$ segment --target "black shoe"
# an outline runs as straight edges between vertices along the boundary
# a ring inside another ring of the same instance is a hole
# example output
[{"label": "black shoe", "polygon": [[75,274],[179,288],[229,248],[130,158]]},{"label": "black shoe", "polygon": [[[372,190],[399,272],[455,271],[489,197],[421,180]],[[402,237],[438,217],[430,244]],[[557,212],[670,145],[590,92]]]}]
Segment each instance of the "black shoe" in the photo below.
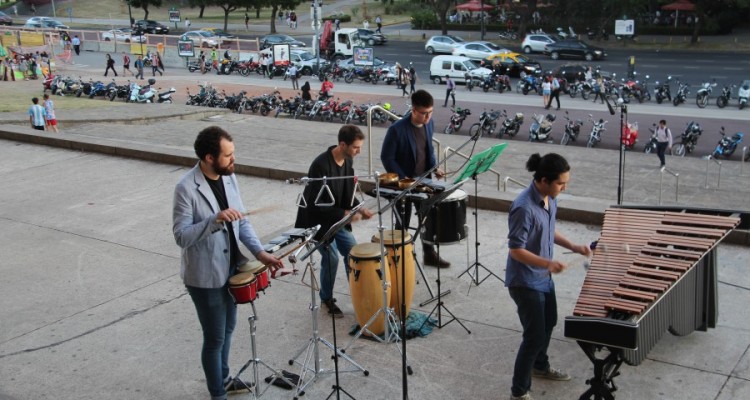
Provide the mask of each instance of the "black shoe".
[{"label": "black shoe", "polygon": [[343,313],[340,309],[335,303],[336,299],[328,299],[330,300],[325,300],[321,302],[326,306],[328,310],[328,314],[332,316],[334,318],[341,318],[343,317]]},{"label": "black shoe", "polygon": [[433,266],[439,268],[446,268],[450,267],[451,263],[438,257],[437,253],[433,250],[425,250],[423,257],[423,263],[428,266]]},{"label": "black shoe", "polygon": [[254,385],[253,383],[249,382],[243,381],[237,378],[231,378],[229,382],[225,385],[225,389],[228,394],[235,393],[249,392]]}]

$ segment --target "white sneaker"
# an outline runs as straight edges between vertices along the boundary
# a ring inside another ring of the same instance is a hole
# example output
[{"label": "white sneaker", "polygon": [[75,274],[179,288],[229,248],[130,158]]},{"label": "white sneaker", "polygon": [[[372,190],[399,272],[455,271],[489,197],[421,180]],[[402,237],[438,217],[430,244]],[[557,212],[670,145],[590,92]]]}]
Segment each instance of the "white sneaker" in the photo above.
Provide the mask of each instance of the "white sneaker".
[{"label": "white sneaker", "polygon": [[511,393],[510,400],[533,400],[530,394],[528,392],[521,396],[513,396]]}]

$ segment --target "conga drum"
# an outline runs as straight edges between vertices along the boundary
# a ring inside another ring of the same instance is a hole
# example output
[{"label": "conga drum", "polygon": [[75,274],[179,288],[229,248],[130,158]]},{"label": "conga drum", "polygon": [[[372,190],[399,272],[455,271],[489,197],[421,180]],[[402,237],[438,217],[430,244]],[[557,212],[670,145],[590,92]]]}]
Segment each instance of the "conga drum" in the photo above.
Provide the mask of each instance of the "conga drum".
[{"label": "conga drum", "polygon": [[268,267],[257,260],[253,260],[242,265],[237,269],[241,272],[252,272],[256,276],[257,280],[257,291],[264,291],[270,284]]},{"label": "conga drum", "polygon": [[[390,275],[392,286],[390,301],[390,307],[394,308],[399,318],[406,318],[401,313],[401,301],[402,289],[404,294],[406,316],[408,316],[413,298],[416,280],[415,263],[413,255],[413,243],[407,243],[404,247],[403,251],[405,258],[403,263],[405,276],[402,283],[401,261],[402,255],[402,232],[399,230],[386,230],[383,232],[384,246],[387,252],[390,266]],[[377,234],[372,236],[372,243],[379,243],[380,235]],[[407,232],[404,242],[409,242],[412,236]]]},{"label": "conga drum", "polygon": [[[381,277],[380,265],[382,257],[380,251],[380,245],[376,243],[364,243],[355,245],[349,253],[349,265],[350,269],[348,277],[352,298],[352,302],[358,324],[363,327],[377,311],[383,307],[383,296],[382,287],[383,279],[389,282],[390,267],[386,264],[385,277]],[[369,331],[376,335],[382,335],[385,329],[385,319],[382,313],[368,326]],[[388,286],[386,300],[390,299],[392,289]],[[388,263],[388,256],[385,261]]]},{"label": "conga drum", "polygon": [[251,272],[242,272],[229,278],[229,291],[237,304],[243,304],[254,301],[257,297],[257,287],[256,285],[257,281],[255,275]]}]

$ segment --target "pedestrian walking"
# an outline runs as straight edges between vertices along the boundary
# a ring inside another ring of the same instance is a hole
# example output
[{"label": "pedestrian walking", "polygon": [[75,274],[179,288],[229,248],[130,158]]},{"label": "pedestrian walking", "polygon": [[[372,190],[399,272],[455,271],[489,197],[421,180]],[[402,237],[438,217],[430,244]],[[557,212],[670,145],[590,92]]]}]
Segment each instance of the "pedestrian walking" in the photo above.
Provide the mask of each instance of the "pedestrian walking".
[{"label": "pedestrian walking", "polygon": [[81,55],[80,54],[80,49],[81,41],[78,35],[74,35],[74,37],[71,41],[73,48],[77,56]]},{"label": "pedestrian walking", "polygon": [[306,81],[301,88],[302,96],[302,100],[305,101],[312,100],[311,93],[310,94],[311,88],[309,81]]},{"label": "pedestrian walking", "polygon": [[190,18],[186,18],[184,23],[185,25],[185,29],[186,31],[190,30],[191,22],[189,19]]},{"label": "pedestrian walking", "polygon": [[33,15],[36,16],[36,9],[35,4],[32,3],[30,6],[30,9]]},{"label": "pedestrian walking", "polygon": [[134,64],[135,69],[136,67],[137,73],[135,76],[136,79],[144,79],[144,62],[142,56],[143,55],[138,55],[138,57]]},{"label": "pedestrian walking", "polygon": [[38,104],[40,100],[36,97],[32,97],[32,106],[28,109],[29,120],[32,128],[36,130],[45,130],[45,110],[42,106]]},{"label": "pedestrian walking", "polygon": [[108,71],[111,69],[115,76],[118,76],[114,66],[115,64],[115,60],[109,55],[111,54],[106,54],[105,59],[106,57],[106,67],[104,75],[105,77],[108,76]]},{"label": "pedestrian walking", "polygon": [[673,137],[670,129],[665,125],[667,125],[666,121],[664,119],[660,120],[655,133],[657,142],[656,145],[657,155],[660,161],[660,169],[663,171],[665,168],[665,154],[667,149],[671,150],[673,142]]},{"label": "pedestrian walking", "polygon": [[163,74],[161,70],[160,71],[161,61],[160,56],[158,52],[155,52],[152,56],[152,73],[154,77],[157,71],[158,72],[159,72],[161,77]]},{"label": "pedestrian walking", "polygon": [[334,23],[335,25],[335,29],[336,31],[340,29],[340,22],[341,22],[339,18],[336,18]]},{"label": "pedestrian walking", "polygon": [[551,77],[551,95],[546,105],[545,109],[549,109],[551,105],[553,99],[555,99],[557,103],[557,110],[561,109],[560,108],[560,100],[559,96],[561,91],[561,83],[559,77]]},{"label": "pedestrian walking", "polygon": [[445,101],[443,107],[447,107],[449,96],[452,100],[452,107],[455,108],[455,86],[456,86],[455,82],[451,79],[449,75],[445,75],[446,81],[446,94]]},{"label": "pedestrian walking", "polygon": [[602,75],[598,75],[594,83],[593,89],[595,94],[595,96],[593,100],[594,104],[597,100],[598,97],[603,105],[604,101],[604,93],[603,80],[601,76]]},{"label": "pedestrian walking", "polygon": [[288,70],[292,84],[294,90],[299,90],[298,79],[298,73],[296,65],[292,64],[291,64]]},{"label": "pedestrian walking", "polygon": [[363,22],[363,28],[365,29],[369,29],[369,22],[366,18]]},{"label": "pedestrian walking", "polygon": [[12,7],[12,10],[15,16],[17,17],[18,15],[18,9],[16,4],[15,3]]},{"label": "pedestrian walking", "polygon": [[410,94],[413,94],[415,91],[415,84],[417,80],[417,77],[415,68],[414,68],[412,63],[410,63],[409,69],[410,89]]},{"label": "pedestrian walking", "polygon": [[274,63],[273,58],[270,54],[266,57],[265,61],[266,65],[266,69],[269,78],[272,78],[274,73],[274,68],[273,70]]},{"label": "pedestrian walking", "polygon": [[213,68],[217,70],[218,70],[218,52],[216,47],[213,47],[210,54],[212,65]]},{"label": "pedestrian walking", "polygon": [[408,70],[404,70],[402,77],[401,88],[402,86],[402,97],[410,95],[407,91],[407,87],[409,87],[411,78],[409,73]]},{"label": "pedestrian walking", "polygon": [[205,52],[202,50],[201,50],[198,57],[198,61],[200,66],[201,73],[204,74],[206,73],[206,65]]},{"label": "pedestrian walking", "polygon": [[130,70],[129,66],[131,61],[130,58],[125,51],[122,52],[123,64],[123,70],[122,72],[123,76],[127,76],[128,72],[132,76],[134,76],[134,73]]},{"label": "pedestrian walking", "polygon": [[375,24],[376,22],[377,27],[376,31],[379,33],[382,33],[381,29],[382,27],[382,19],[380,15],[377,15],[375,19]]},{"label": "pedestrian walking", "polygon": [[245,24],[246,30],[249,30],[249,22],[250,18],[248,13],[246,11],[245,16]]},{"label": "pedestrian walking", "polygon": [[43,106],[45,110],[45,125],[48,132],[54,130],[55,133],[59,133],[58,126],[54,110],[54,104],[47,92],[43,96],[44,101]]},{"label": "pedestrian walking", "polygon": [[543,105],[546,107],[551,98],[551,92],[552,86],[551,81],[551,77],[547,76],[547,77],[543,78],[542,88],[543,100]]}]

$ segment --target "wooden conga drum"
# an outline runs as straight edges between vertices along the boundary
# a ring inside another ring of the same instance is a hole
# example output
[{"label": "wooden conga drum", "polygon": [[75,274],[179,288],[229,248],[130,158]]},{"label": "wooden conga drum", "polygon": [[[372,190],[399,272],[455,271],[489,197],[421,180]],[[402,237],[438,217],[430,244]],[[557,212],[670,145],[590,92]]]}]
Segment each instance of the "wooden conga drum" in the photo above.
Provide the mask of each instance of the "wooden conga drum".
[{"label": "wooden conga drum", "polygon": [[[380,245],[376,243],[364,243],[355,245],[349,253],[349,265],[350,269],[348,278],[352,297],[352,302],[358,324],[363,327],[377,311],[383,307],[383,294],[382,289],[383,279],[389,282],[390,266],[386,265],[385,272],[385,277],[381,277],[380,265],[382,257],[380,251]],[[385,328],[385,319],[382,313],[368,326],[369,331],[376,335],[383,335]],[[392,289],[388,287],[386,299],[390,299]],[[385,261],[388,264],[388,256]]]},{"label": "wooden conga drum", "polygon": [[[390,300],[390,307],[394,308],[397,315],[402,319],[408,316],[413,298],[416,280],[415,265],[415,261],[413,255],[413,243],[407,243],[404,248],[405,258],[403,265],[405,269],[405,276],[402,284],[401,260],[402,254],[402,232],[399,230],[386,230],[383,232],[384,246],[387,252],[390,266],[390,275],[392,286]],[[401,316],[401,301],[402,289],[403,290],[406,316]],[[378,243],[380,238],[379,233],[372,237],[372,243]],[[407,232],[404,242],[409,242],[412,236]]]}]

